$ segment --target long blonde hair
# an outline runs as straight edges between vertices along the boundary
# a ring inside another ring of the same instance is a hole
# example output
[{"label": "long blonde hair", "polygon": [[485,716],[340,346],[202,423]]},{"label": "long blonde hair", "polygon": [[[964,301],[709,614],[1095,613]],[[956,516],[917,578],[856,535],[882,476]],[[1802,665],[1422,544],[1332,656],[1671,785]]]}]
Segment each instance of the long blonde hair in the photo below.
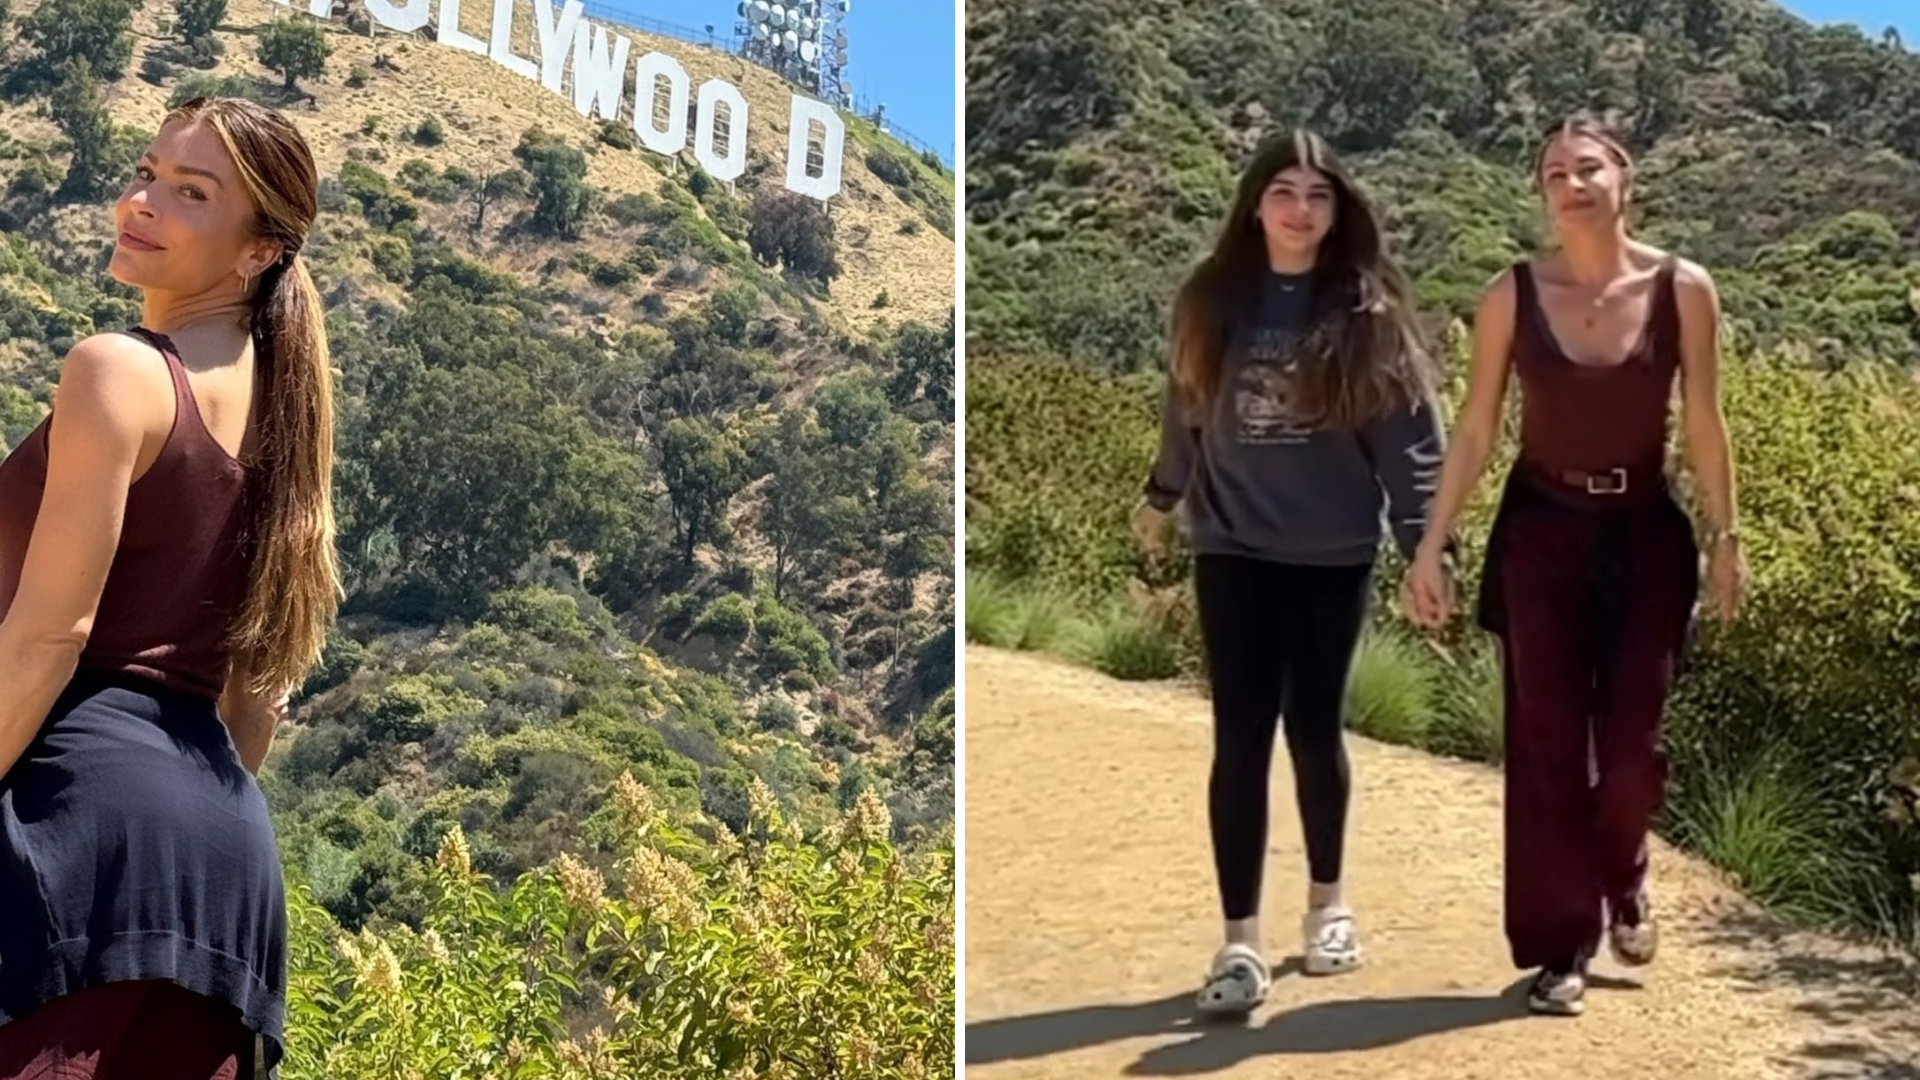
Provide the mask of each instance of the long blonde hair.
[{"label": "long blonde hair", "polygon": [[251,299],[251,334],[254,343],[258,456],[251,473],[245,530],[249,575],[244,600],[228,638],[235,664],[249,673],[250,691],[272,696],[295,689],[321,657],[329,628],[344,597],[336,549],[332,489],[334,429],[330,358],[320,297],[299,251],[318,213],[318,173],[310,148],[296,127],[283,114],[245,99],[200,97],[170,112],[164,122],[204,123],[221,138],[257,211],[252,228],[258,237],[280,243],[283,254],[261,273]]}]

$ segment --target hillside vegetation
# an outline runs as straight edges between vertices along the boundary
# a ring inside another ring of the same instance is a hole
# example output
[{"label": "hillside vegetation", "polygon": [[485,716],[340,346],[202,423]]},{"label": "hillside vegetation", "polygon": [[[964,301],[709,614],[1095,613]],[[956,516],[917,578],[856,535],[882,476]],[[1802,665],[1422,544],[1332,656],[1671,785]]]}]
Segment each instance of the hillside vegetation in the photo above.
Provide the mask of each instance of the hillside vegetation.
[{"label": "hillside vegetation", "polygon": [[1443,4],[1428,0],[1240,0],[1142,5],[1103,0],[988,1],[968,6],[969,333],[989,350],[1042,352],[1130,370],[1153,366],[1170,289],[1224,211],[1237,162],[1259,137],[1301,122],[1322,131],[1357,162],[1362,179],[1384,208],[1435,319],[1465,314],[1485,281],[1540,238],[1544,221],[1525,166],[1542,128],[1578,107],[1616,111],[1630,127],[1638,156],[1640,224],[1648,241],[1676,246],[1712,269],[1728,295],[1730,323],[1756,344],[1803,340],[1828,364],[1866,356],[1913,361],[1920,343],[1909,264],[1920,236],[1920,57],[1847,28],[1813,29],[1771,5],[1744,0],[1472,0]]},{"label": "hillside vegetation", "polygon": [[[1638,155],[1637,232],[1705,264],[1719,281],[1728,318],[1726,392],[1755,586],[1740,623],[1723,633],[1709,626],[1669,713],[1674,776],[1662,832],[1716,861],[1759,897],[1811,921],[1862,928],[1920,947],[1920,666],[1920,291],[1920,56],[1849,29],[1813,29],[1771,6],[1744,2],[1296,0],[1125,5],[1098,0],[990,1],[968,9],[968,637],[998,644],[1065,651],[1120,675],[1158,678],[1200,670],[1184,554],[1156,561],[1137,554],[1125,525],[1153,452],[1167,301],[1223,214],[1236,170],[1256,140],[1298,121],[1322,130],[1344,151],[1385,213],[1460,401],[1467,357],[1464,317],[1491,276],[1542,242],[1543,212],[1526,174],[1539,130],[1576,107],[1617,110]],[[1350,695],[1356,727],[1444,753],[1499,760],[1501,691],[1487,639],[1463,619],[1433,645],[1411,634],[1392,612],[1400,568],[1390,557]],[[1497,463],[1467,516],[1469,566],[1478,555],[1498,488]]]},{"label": "hillside vegetation", "polygon": [[[276,818],[297,920],[289,1078],[936,1075],[951,1070],[953,1029],[953,176],[851,119],[842,194],[824,206],[783,188],[788,87],[727,55],[635,34],[634,57],[653,47],[740,87],[749,102],[749,171],[735,186],[633,147],[631,121],[591,122],[541,86],[420,36],[367,35],[365,13],[344,3],[329,22],[262,0],[139,5],[128,0],[0,4],[0,440],[11,447],[43,417],[62,355],[82,335],[139,322],[138,295],[107,278],[112,201],[169,103],[203,92],[249,96],[287,109],[321,161],[323,214],[304,252],[326,299],[340,423],[335,499],[350,599],[260,778]],[[489,11],[469,3],[463,29],[484,36]],[[530,11],[517,5],[518,53],[529,55]]]}]

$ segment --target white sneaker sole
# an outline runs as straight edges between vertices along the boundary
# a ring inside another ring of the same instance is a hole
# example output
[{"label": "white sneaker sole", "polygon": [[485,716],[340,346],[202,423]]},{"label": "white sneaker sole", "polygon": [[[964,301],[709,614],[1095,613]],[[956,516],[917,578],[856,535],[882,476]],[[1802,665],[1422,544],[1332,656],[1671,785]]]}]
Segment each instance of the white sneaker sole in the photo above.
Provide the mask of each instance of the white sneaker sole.
[{"label": "white sneaker sole", "polygon": [[1537,1015],[1563,1017],[1577,1017],[1585,1012],[1585,1000],[1561,1001],[1529,997],[1528,1003],[1530,1011]]}]

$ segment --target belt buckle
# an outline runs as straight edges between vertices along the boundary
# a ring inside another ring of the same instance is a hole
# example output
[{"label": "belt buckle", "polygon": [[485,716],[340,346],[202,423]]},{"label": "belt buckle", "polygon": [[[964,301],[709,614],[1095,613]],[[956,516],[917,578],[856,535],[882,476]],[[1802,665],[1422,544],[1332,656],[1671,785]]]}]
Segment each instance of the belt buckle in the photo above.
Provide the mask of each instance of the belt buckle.
[{"label": "belt buckle", "polygon": [[[1616,467],[1600,475],[1588,474],[1585,483],[1587,493],[1591,495],[1616,495],[1625,493],[1628,486],[1628,476],[1625,468]],[[1610,485],[1603,482],[1611,481]]]}]

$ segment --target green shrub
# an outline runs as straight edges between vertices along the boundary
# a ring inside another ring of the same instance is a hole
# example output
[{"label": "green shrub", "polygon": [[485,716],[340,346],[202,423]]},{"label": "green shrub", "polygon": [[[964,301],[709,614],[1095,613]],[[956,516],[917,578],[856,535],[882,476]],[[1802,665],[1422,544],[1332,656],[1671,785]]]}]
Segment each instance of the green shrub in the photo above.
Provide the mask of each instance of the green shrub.
[{"label": "green shrub", "polygon": [[1126,522],[1157,445],[1155,389],[1146,380],[1115,380],[1067,363],[969,358],[967,378],[967,559],[1011,581],[1033,578],[1059,589],[1075,602],[1098,604],[1117,594],[1141,563]]},{"label": "green shrub", "polygon": [[1124,680],[1159,680],[1172,678],[1182,674],[1186,652],[1180,639],[1163,624],[1123,602],[1115,601],[1072,638],[1065,647],[1069,655],[1108,675]]},{"label": "green shrub", "polygon": [[225,96],[259,99],[256,83],[240,75],[217,76],[209,74],[192,74],[180,80],[170,94],[168,100],[169,109],[175,108],[196,97],[209,96]]},{"label": "green shrub", "polygon": [[[949,1069],[954,1056],[952,852],[909,859],[891,846],[889,812],[870,790],[818,841],[804,843],[759,779],[746,787],[745,833],[708,846],[694,839],[693,822],[663,811],[646,789],[628,777],[617,782],[604,827],[615,843],[610,853],[567,854],[498,891],[475,873],[481,846],[454,826],[425,874],[419,926],[345,933],[320,906],[317,890],[290,881],[289,1029],[301,1032],[355,1032],[352,1039],[295,1038],[284,1066],[289,1080],[371,1076],[431,1076],[507,1067],[538,1076],[653,1075],[717,1080],[742,1075],[787,1080],[830,1075],[915,1080]],[[564,1017],[582,998],[604,1010],[598,1031],[574,1035]],[[309,857],[322,882],[336,888],[342,854]]]},{"label": "green shrub", "polygon": [[405,283],[411,280],[413,272],[413,247],[405,238],[389,235],[377,235],[370,240],[368,251],[369,257],[375,268],[387,280],[396,283]]},{"label": "green shrub", "polygon": [[796,729],[800,719],[798,710],[792,703],[782,698],[770,697],[762,702],[756,714],[756,721],[762,729],[770,731],[790,731]]},{"label": "green shrub", "polygon": [[710,634],[723,639],[744,640],[751,632],[754,625],[754,609],[748,600],[736,593],[727,593],[716,598],[703,609],[693,628],[694,632]]},{"label": "green shrub", "polygon": [[1390,743],[1418,747],[1424,746],[1435,715],[1439,681],[1437,669],[1422,645],[1393,630],[1378,627],[1364,637],[1357,652],[1346,698],[1348,721],[1354,729],[1370,737]]},{"label": "green shrub", "polygon": [[489,598],[485,621],[511,632],[522,632],[550,645],[569,647],[584,646],[594,640],[594,631],[582,617],[579,603],[574,597],[539,587],[523,587],[496,592]]},{"label": "green shrub", "polygon": [[457,690],[451,678],[444,675],[404,675],[395,678],[362,704],[366,732],[371,738],[396,742],[417,742],[425,739],[448,720],[456,716],[477,714],[484,707],[484,703]]},{"label": "green shrub", "polygon": [[791,671],[804,671],[818,679],[828,679],[834,671],[831,649],[827,641],[806,617],[782,605],[769,594],[762,594],[756,601],[754,624],[759,636],[759,652],[770,673],[781,674]]}]

